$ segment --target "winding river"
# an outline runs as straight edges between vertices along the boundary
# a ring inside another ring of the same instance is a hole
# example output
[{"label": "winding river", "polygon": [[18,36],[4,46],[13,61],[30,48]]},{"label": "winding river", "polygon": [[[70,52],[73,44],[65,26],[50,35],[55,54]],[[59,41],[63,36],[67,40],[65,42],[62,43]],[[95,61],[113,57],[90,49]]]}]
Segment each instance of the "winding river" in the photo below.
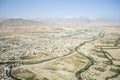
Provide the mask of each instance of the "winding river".
[{"label": "winding river", "polygon": [[95,41],[96,40],[104,37],[104,33],[100,33],[98,36],[91,40],[87,41],[84,42],[77,46],[75,49],[76,52],[86,57],[89,61],[87,65],[83,68],[76,72],[75,75],[77,78],[77,80],[83,80],[81,76],[81,73],[84,72],[89,69],[91,65],[94,65],[94,59],[91,57],[86,55],[82,52],[80,50],[81,47],[87,43],[92,42],[90,41]]},{"label": "winding river", "polygon": [[[76,72],[75,75],[76,76],[78,80],[83,80],[81,77],[81,73],[87,70],[88,70],[91,65],[94,65],[94,61],[92,57],[86,55],[82,52],[80,50],[81,47],[87,43],[88,43],[95,40],[103,37],[104,35],[104,33],[101,33],[92,39],[88,41],[86,41],[82,43],[80,43],[80,46],[79,44],[76,48],[75,46],[75,51],[79,54],[80,54],[86,57],[89,61],[87,65],[83,68]],[[0,62],[0,64],[9,64],[9,72],[5,74],[7,75],[7,76],[12,78],[14,80],[22,80],[20,79],[19,79],[13,75],[12,74],[12,68],[14,67],[11,65],[16,63],[16,61],[12,61],[14,62]],[[23,62],[23,65],[25,65],[28,64],[26,65],[33,64],[41,63],[53,60],[59,58],[67,56],[73,53],[68,53],[68,54],[61,56],[55,57],[53,58],[40,61],[38,61],[31,63],[27,63]]]}]

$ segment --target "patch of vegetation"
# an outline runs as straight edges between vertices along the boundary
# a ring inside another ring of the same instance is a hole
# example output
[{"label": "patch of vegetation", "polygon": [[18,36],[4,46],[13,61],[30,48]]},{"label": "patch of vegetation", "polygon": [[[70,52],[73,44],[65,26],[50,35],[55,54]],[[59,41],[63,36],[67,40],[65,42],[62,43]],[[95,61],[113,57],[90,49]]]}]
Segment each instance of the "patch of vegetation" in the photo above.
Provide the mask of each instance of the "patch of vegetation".
[{"label": "patch of vegetation", "polygon": [[120,72],[119,69],[117,69],[111,68],[110,71],[115,73],[119,73]]},{"label": "patch of vegetation", "polygon": [[48,78],[44,77],[43,80],[50,80]]},{"label": "patch of vegetation", "polygon": [[109,44],[114,44],[114,41],[107,41],[104,43]]},{"label": "patch of vegetation", "polygon": [[86,59],[85,57],[80,55],[81,54],[75,54],[71,56],[66,59],[65,61],[69,63],[74,63],[75,66],[78,67],[87,62],[83,60],[87,60]]},{"label": "patch of vegetation", "polygon": [[96,55],[101,58],[107,58],[103,55]]},{"label": "patch of vegetation", "polygon": [[34,80],[35,76],[31,76],[31,77],[26,78],[26,80]]}]

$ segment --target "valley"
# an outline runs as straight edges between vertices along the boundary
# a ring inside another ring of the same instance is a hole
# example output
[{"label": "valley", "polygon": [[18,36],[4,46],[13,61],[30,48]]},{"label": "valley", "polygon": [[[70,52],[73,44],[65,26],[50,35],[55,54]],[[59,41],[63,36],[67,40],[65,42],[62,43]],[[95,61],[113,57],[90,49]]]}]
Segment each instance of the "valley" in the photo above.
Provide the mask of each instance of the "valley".
[{"label": "valley", "polygon": [[[25,27],[13,26],[14,24],[13,22],[12,26],[14,27],[8,26],[10,27],[4,27],[2,26],[6,26],[5,21],[0,28],[0,79],[3,80],[119,80],[120,78],[120,31],[119,33],[120,29],[119,27],[98,26],[88,25],[84,25],[84,27],[80,25],[77,25],[78,27],[75,25],[51,24],[49,23],[50,25],[44,23],[44,24],[33,26],[28,27],[28,25],[24,26]],[[22,20],[18,20],[19,23]],[[17,20],[15,20],[16,22],[17,24]],[[27,21],[27,23],[29,22],[31,21]]]}]

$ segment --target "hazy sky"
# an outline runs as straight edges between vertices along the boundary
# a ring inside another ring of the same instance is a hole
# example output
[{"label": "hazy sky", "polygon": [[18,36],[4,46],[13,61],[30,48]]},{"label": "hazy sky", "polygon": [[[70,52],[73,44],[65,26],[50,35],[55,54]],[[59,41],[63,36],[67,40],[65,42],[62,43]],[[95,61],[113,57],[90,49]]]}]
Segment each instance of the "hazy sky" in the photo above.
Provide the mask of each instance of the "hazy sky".
[{"label": "hazy sky", "polygon": [[0,0],[0,17],[14,17],[31,18],[47,18],[51,17],[55,18],[68,17],[75,17],[82,16],[92,18],[106,17],[111,18],[120,19],[120,0]]}]

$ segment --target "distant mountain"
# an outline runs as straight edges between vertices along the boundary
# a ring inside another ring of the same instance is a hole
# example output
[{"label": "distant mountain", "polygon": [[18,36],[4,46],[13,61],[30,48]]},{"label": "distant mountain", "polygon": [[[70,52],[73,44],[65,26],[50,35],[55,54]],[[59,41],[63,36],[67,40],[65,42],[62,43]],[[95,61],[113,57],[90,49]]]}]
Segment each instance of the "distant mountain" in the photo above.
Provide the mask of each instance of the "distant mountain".
[{"label": "distant mountain", "polygon": [[70,17],[72,18],[68,17],[70,18],[65,18],[63,21],[67,22],[66,23],[79,24],[84,24],[92,22],[91,21],[89,18],[85,17]]},{"label": "distant mountain", "polygon": [[0,22],[0,27],[25,27],[36,26],[40,26],[45,24],[45,22],[38,21],[34,21],[25,19],[15,18],[10,18],[12,19],[7,19]]},{"label": "distant mountain", "polygon": [[98,23],[108,23],[115,22],[117,21],[112,19],[106,18],[102,17],[104,18],[100,18],[93,20],[93,22]]},{"label": "distant mountain", "polygon": [[8,19],[4,17],[0,17],[0,22],[3,22],[1,21]]},{"label": "distant mountain", "polygon": [[68,18],[64,18],[52,19],[54,18],[46,19],[40,19],[42,18],[38,19],[28,19],[30,20],[26,19],[16,18],[12,18],[8,19],[0,18],[1,19],[0,23],[0,27],[29,27],[33,26],[36,27],[46,25],[48,25],[51,26],[49,25],[53,26],[55,24],[65,24],[63,25],[68,24],[73,24],[77,25],[75,24],[79,25],[83,24],[84,25],[85,24],[100,25],[98,24],[103,25],[112,25],[116,24],[119,25],[120,24],[120,20],[114,20],[106,18],[91,19],[90,19],[86,17],[66,17]]},{"label": "distant mountain", "polygon": [[[66,17],[64,18],[56,18],[42,19],[41,18],[39,19],[37,18],[36,20],[40,21],[44,21],[49,23],[53,23],[64,24],[79,24],[90,23],[91,21],[89,18],[85,17]],[[34,20],[35,20],[35,19],[34,18]]]},{"label": "distant mountain", "polygon": [[[65,17],[65,18],[58,18],[58,19],[53,19],[53,18],[50,18],[50,19],[42,19],[40,18],[39,20],[38,18],[36,19],[37,21],[45,21],[45,22],[49,22],[49,23],[59,23],[59,24],[91,24],[91,23],[96,23],[96,24],[113,24],[113,23],[119,23],[120,22],[120,20],[113,20],[114,19],[104,18],[103,16],[102,18],[98,18],[98,19],[89,19],[88,17]],[[34,20],[35,20],[35,19]]]}]

